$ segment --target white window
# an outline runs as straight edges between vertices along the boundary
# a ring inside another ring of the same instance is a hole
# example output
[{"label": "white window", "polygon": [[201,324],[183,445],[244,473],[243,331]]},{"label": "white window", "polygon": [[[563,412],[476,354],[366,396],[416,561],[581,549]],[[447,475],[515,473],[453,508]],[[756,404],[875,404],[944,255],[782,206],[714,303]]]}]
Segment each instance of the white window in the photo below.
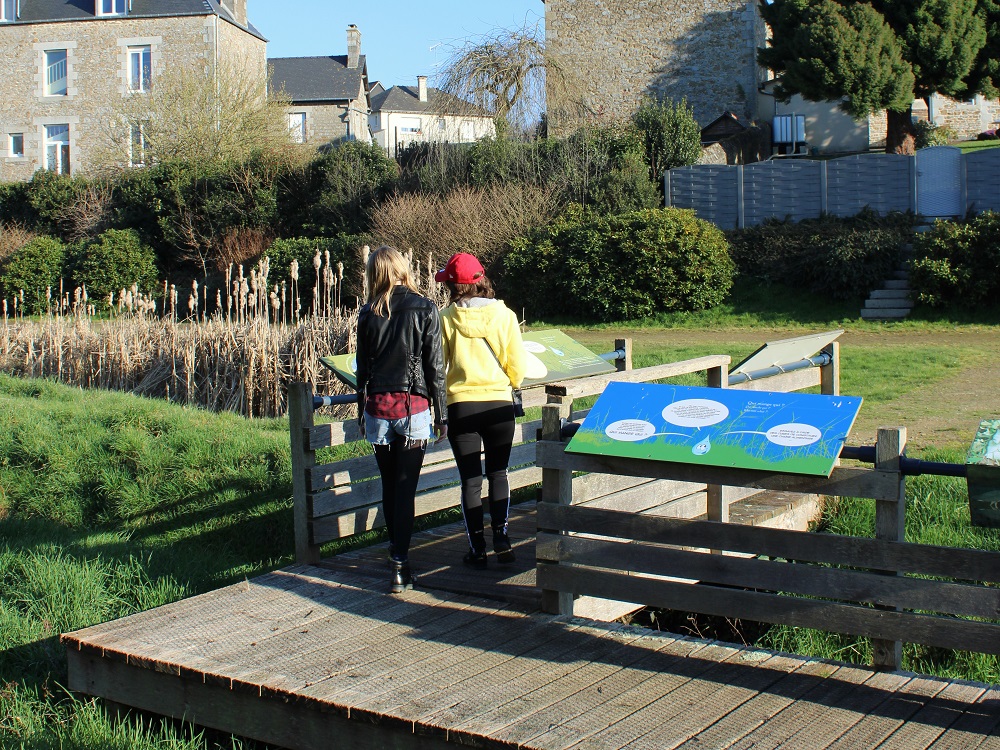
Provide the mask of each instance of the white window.
[{"label": "white window", "polygon": [[446,128],[446,120],[443,118],[438,118],[437,122],[437,126],[439,130],[444,131]]},{"label": "white window", "polygon": [[0,3],[0,22],[11,22],[16,20],[17,8],[17,0],[3,0]]},{"label": "white window", "polygon": [[151,84],[151,46],[144,46],[128,47],[128,68],[129,90],[133,92],[146,92],[150,90]]},{"label": "white window", "polygon": [[288,118],[289,133],[293,141],[297,143],[305,143],[307,138],[306,127],[306,113],[289,113]]},{"label": "white window", "polygon": [[99,16],[121,16],[126,14],[126,0],[96,0],[96,14]]},{"label": "white window", "polygon": [[147,145],[145,128],[144,123],[133,123],[130,127],[130,145],[129,158],[130,166],[135,167],[141,167],[146,165],[146,153]]},{"label": "white window", "polygon": [[64,123],[59,125],[45,125],[45,144],[46,168],[55,173],[68,175],[70,171],[70,156],[69,125]]},{"label": "white window", "polygon": [[45,95],[50,96],[67,96],[67,50],[63,49],[45,50]]},{"label": "white window", "polygon": [[403,117],[405,118],[400,118],[399,132],[409,134],[419,134],[421,131],[421,123],[419,118]]},{"label": "white window", "polygon": [[8,154],[12,157],[24,157],[24,138],[23,133],[10,133],[8,137]]},{"label": "white window", "polygon": [[475,141],[475,126],[473,122],[468,120],[463,120],[460,125],[460,140],[465,142]]}]

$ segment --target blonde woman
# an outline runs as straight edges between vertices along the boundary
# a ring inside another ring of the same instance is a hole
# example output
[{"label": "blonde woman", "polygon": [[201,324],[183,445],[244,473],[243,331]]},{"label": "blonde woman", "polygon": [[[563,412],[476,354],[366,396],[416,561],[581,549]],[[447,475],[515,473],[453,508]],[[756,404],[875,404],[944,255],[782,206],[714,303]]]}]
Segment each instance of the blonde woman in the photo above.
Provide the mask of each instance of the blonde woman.
[{"label": "blonde woman", "polygon": [[427,444],[434,432],[440,441],[447,435],[445,404],[445,372],[442,354],[439,313],[434,303],[418,293],[405,258],[394,248],[382,245],[370,255],[367,264],[369,298],[359,313],[357,340],[357,384],[360,410],[363,416],[366,438],[373,446],[381,477],[383,510],[388,533],[392,593],[398,593],[412,588],[414,579],[409,565],[408,554],[414,519],[414,498]]},{"label": "blonde woman", "polygon": [[470,550],[463,558],[464,563],[475,568],[487,568],[482,489],[484,472],[489,484],[488,493],[493,549],[499,563],[512,563],[515,558],[508,532],[510,489],[507,473],[515,424],[511,388],[518,388],[525,377],[527,362],[516,314],[498,300],[479,260],[469,253],[457,253],[451,257],[445,269],[437,273],[436,280],[448,286],[451,304],[440,313],[447,371],[448,435],[460,474],[462,506]]}]

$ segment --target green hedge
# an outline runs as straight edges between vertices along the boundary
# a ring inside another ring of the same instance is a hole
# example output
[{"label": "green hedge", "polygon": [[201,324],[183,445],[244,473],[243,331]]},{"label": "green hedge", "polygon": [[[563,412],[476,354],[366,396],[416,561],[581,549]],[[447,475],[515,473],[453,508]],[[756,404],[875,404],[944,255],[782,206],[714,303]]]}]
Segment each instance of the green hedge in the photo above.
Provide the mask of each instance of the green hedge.
[{"label": "green hedge", "polygon": [[912,218],[906,214],[894,214],[881,218],[875,212],[864,212],[855,217],[844,219],[832,217],[797,222],[770,222],[751,228],[731,231],[727,235],[732,247],[732,255],[741,275],[765,283],[778,283],[805,289],[841,300],[861,299],[880,286],[900,263],[902,243],[909,239],[912,229]]},{"label": "green hedge", "polygon": [[67,252],[66,247],[59,239],[41,235],[32,240],[5,260],[0,275],[0,286],[3,290],[3,297],[10,299],[23,293],[24,312],[31,314],[45,313],[48,307],[48,290],[52,287],[54,299],[58,298],[59,279],[63,271]]},{"label": "green hedge", "polygon": [[135,283],[141,293],[148,294],[156,291],[158,275],[153,248],[142,242],[138,233],[133,229],[118,230],[112,229],[104,232],[96,240],[77,244],[71,254],[71,273],[74,284],[84,286],[87,290],[89,299],[100,307],[105,306],[109,295],[114,294],[116,299],[122,289],[130,289]]},{"label": "green hedge", "polygon": [[574,205],[552,225],[516,241],[504,261],[503,295],[518,309],[523,307],[534,317],[570,317],[586,320],[612,321],[639,318],[666,311],[706,309],[722,302],[731,286],[734,270],[725,236],[713,224],[697,219],[692,211],[676,209],[649,209],[604,217]]},{"label": "green hedge", "polygon": [[918,235],[914,242],[914,255],[910,265],[910,286],[918,301],[934,307],[941,307],[959,304],[973,308],[997,306],[997,296],[1000,291],[1000,276],[997,271],[1000,266],[1000,213],[986,212],[966,222],[938,221],[930,231]]}]

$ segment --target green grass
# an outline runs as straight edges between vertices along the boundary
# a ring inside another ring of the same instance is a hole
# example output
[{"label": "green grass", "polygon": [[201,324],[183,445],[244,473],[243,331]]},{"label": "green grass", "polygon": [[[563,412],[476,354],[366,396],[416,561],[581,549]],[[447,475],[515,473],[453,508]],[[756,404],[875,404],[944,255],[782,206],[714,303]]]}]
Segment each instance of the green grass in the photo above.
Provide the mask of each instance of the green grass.
[{"label": "green grass", "polygon": [[1000,140],[987,140],[981,141],[974,140],[970,141],[965,141],[949,144],[958,148],[967,153],[971,151],[976,151],[991,148],[1000,147]]}]

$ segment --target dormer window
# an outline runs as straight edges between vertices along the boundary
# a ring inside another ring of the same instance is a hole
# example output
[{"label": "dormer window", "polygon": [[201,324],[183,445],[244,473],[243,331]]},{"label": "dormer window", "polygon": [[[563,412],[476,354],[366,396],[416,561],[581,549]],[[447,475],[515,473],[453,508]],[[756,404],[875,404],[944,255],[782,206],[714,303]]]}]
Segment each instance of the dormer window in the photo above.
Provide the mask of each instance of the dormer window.
[{"label": "dormer window", "polygon": [[96,4],[96,16],[124,16],[126,13],[126,5],[129,0],[95,0]]},{"label": "dormer window", "polygon": [[18,0],[0,0],[0,22],[12,22],[17,20]]}]

